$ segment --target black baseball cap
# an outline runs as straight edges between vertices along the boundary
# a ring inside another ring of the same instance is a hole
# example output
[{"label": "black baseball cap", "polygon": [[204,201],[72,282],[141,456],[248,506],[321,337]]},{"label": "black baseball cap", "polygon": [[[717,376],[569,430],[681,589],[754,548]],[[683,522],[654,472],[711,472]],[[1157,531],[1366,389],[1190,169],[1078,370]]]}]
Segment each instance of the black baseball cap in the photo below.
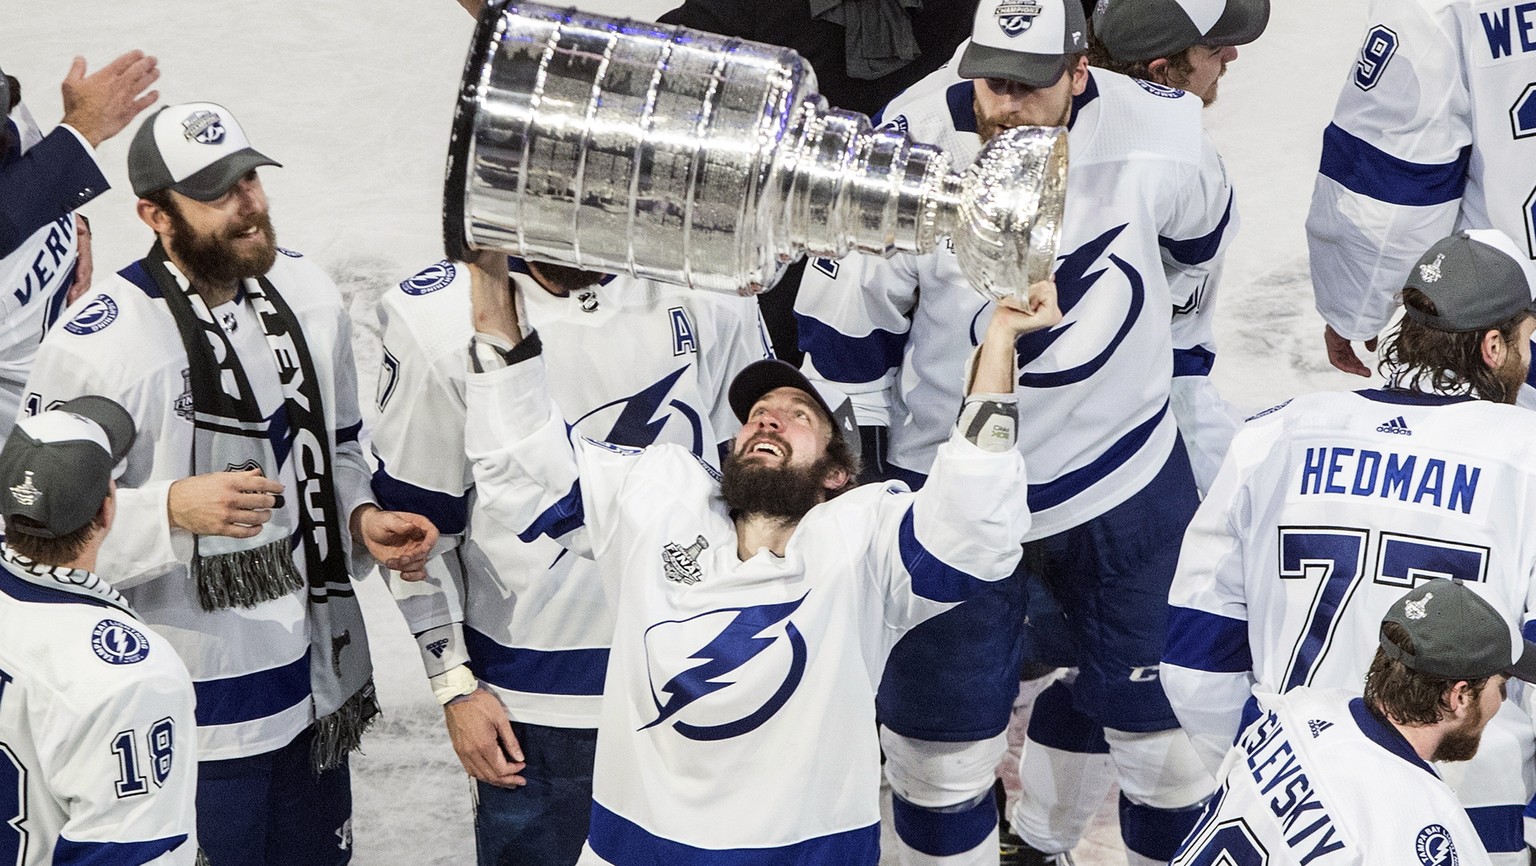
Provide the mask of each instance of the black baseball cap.
[{"label": "black baseball cap", "polygon": [[1270,0],[1100,0],[1093,14],[1094,34],[1113,58],[1122,62],[1135,62],[1173,56],[1193,45],[1219,46],[1248,44],[1258,39],[1266,29],[1270,13]]},{"label": "black baseball cap", "polygon": [[[102,396],[84,396],[65,402],[53,409],[19,420],[0,451],[0,515],[6,519],[6,533],[54,538],[70,534],[91,522],[108,494],[114,468],[127,453],[135,438],[135,425],[129,414],[117,403]],[[10,519],[17,516],[26,517],[36,525],[23,525]]]},{"label": "black baseball cap", "polygon": [[1536,265],[1501,231],[1489,229],[1462,231],[1433,245],[1411,269],[1404,286],[1422,291],[1435,305],[1438,314],[1432,315],[1410,307],[1405,309],[1406,316],[1429,327],[1445,332],[1469,332],[1491,328],[1524,310],[1536,314]]},{"label": "black baseball cap", "polygon": [[778,359],[765,359],[753,363],[742,369],[732,381],[728,390],[729,403],[738,420],[745,423],[752,408],[763,396],[781,387],[795,388],[808,394],[834,428],[838,430],[848,447],[856,457],[861,455],[861,440],[850,397],[825,382],[813,382],[792,365]]},{"label": "black baseball cap", "polygon": [[1069,56],[1086,51],[1086,21],[1080,0],[984,0],[976,9],[970,41],[962,55],[958,70],[961,78],[996,78],[1019,82],[1034,88],[1048,87],[1056,83],[1066,69]]},{"label": "black baseball cap", "polygon": [[1475,680],[1501,673],[1536,684],[1536,644],[1524,640],[1513,624],[1470,585],[1459,580],[1433,579],[1421,584],[1392,605],[1383,621],[1399,624],[1407,631],[1414,648],[1411,654],[1383,636],[1379,642],[1385,653],[1415,671],[1448,680]]},{"label": "black baseball cap", "polygon": [[267,165],[281,167],[279,163],[252,148],[242,128],[229,110],[215,103],[201,102],[166,106],[144,121],[136,132],[129,149],[128,162],[129,176],[134,193],[139,196],[167,188],[197,200],[208,201],[218,198],[254,168]]}]

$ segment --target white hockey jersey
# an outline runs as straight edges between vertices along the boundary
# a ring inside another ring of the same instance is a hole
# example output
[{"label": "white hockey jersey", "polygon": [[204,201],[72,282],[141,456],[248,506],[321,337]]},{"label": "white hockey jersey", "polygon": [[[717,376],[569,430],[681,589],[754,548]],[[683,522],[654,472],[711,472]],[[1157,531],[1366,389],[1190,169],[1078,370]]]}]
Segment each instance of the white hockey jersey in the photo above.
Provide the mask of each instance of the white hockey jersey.
[{"label": "white hockey jersey", "polygon": [[[570,554],[548,536],[522,540],[476,509],[470,463],[463,455],[465,350],[472,335],[467,270],[447,261],[433,264],[385,295],[379,306],[385,356],[378,389],[379,419],[370,440],[379,464],[373,487],[382,506],[427,514],[443,535],[424,582],[404,582],[391,573],[391,587],[413,633],[418,635],[430,676],[467,661],[479,679],[496,693],[515,720],[548,726],[595,728],[615,620],[593,561]],[[719,465],[719,443],[728,440],[739,426],[724,396],[738,370],[769,355],[755,299],[702,292],[622,276],[566,297],[555,297],[518,272],[524,312],[542,336],[553,400],[579,434],[636,448],[665,441],[679,445],[713,465]],[[526,266],[514,258],[512,268],[525,273]]]},{"label": "white hockey jersey", "polygon": [[[216,760],[261,754],[284,746],[313,721],[306,589],[253,607],[203,611],[187,568],[193,554],[192,534],[169,526],[167,499],[170,483],[193,474],[191,400],[186,353],[176,327],[141,263],[135,263],[91,290],[66,310],[64,321],[45,338],[28,384],[27,404],[42,409],[83,394],[105,395],[127,408],[140,432],[118,475],[118,521],[100,552],[101,567],[144,619],[160,631],[186,662],[197,691],[197,719],[201,759]],[[359,441],[361,429],[348,314],[333,282],[315,265],[295,252],[282,250],[268,276],[295,313],[309,347],[332,436],[333,479],[343,520],[371,497],[367,465]],[[240,297],[211,311],[229,336],[266,414],[271,418],[281,405],[282,393],[272,353],[251,308]],[[294,469],[280,448],[284,490],[296,491]],[[301,496],[285,495],[283,508],[297,508]],[[364,636],[352,635],[350,645],[366,649]],[[306,565],[300,548],[294,558],[301,575]],[[351,545],[351,532],[342,531],[343,544]]]},{"label": "white hockey jersey", "polygon": [[1339,334],[1354,341],[1374,338],[1386,327],[1412,264],[1435,242],[1462,228],[1496,228],[1508,234],[1522,250],[1536,259],[1536,87],[1536,41],[1532,8],[1522,0],[1374,0],[1361,53],[1340,94],[1333,121],[1324,134],[1323,153],[1307,225],[1312,278],[1318,311]]},{"label": "white hockey jersey", "polygon": [[185,667],[168,642],[138,618],[117,593],[93,573],[37,566],[6,547],[0,554],[0,788],[0,862],[22,866],[85,864],[192,866],[197,854],[195,807],[197,750],[194,731],[193,689]]},{"label": "white hockey jersey", "polygon": [[543,361],[536,359],[468,377],[466,447],[474,462],[480,506],[518,531],[559,535],[576,551],[595,557],[613,596],[617,619],[599,729],[589,849],[581,862],[628,864],[827,863],[873,866],[878,860],[880,768],[872,697],[890,647],[906,629],[1012,572],[1029,519],[1023,504],[1024,464],[1018,452],[988,453],[957,436],[941,448],[927,485],[915,495],[898,484],[866,485],[812,509],[799,523],[781,559],[764,548],[744,562],[714,471],[681,447],[663,444],[643,451],[570,438],[547,396]]},{"label": "white hockey jersey", "polygon": [[[1030,457],[1029,506],[1034,515],[1033,537],[1049,536],[1101,514],[1143,488],[1163,466],[1177,438],[1169,406],[1173,353],[1169,321],[1174,308],[1192,305],[1233,226],[1232,194],[1221,161],[1201,126],[1201,100],[1177,90],[1090,68],[1087,90],[1075,100],[1069,135],[1068,187],[1056,279],[1064,323],[1048,331],[1019,339],[1020,450]],[[947,241],[931,254],[814,259],[806,269],[796,306],[800,338],[812,374],[833,382],[853,397],[861,425],[889,425],[892,474],[914,480],[926,471],[959,406],[965,365],[989,321],[991,307],[967,282]],[[904,93],[884,113],[885,122],[948,151],[959,165],[973,160],[980,147],[973,106],[974,82],[958,78],[951,62]]]},{"label": "white hockey jersey", "polygon": [[[1392,389],[1307,394],[1250,421],[1237,435],[1217,481],[1187,531],[1170,597],[1170,614],[1161,682],[1183,726],[1207,762],[1214,766],[1230,745],[1250,690],[1281,692],[1303,684],[1359,690],[1378,642],[1379,624],[1390,606],[1421,579],[1444,576],[1483,584],[1486,597],[1513,623],[1528,625],[1536,606],[1536,541],[1524,527],[1536,506],[1536,419],[1526,410],[1485,401]],[[1495,721],[1523,722],[1526,762],[1531,754],[1529,722],[1519,707],[1506,702]],[[1516,790],[1529,789],[1531,771],[1512,760],[1509,770]]]},{"label": "white hockey jersey", "polygon": [[[57,201],[49,199],[29,200],[25,198],[8,203],[26,210],[37,220],[48,220],[14,250],[0,258],[0,442],[9,433],[19,410],[27,377],[45,331],[55,322],[63,308],[68,290],[74,285],[78,255],[78,241],[74,215],[71,211],[52,218],[38,215],[37,209],[57,214]],[[82,163],[94,170],[94,152],[72,128],[62,125],[53,135],[78,138],[78,149],[48,148],[50,157],[66,164],[41,164],[35,169],[58,174],[60,187],[66,187],[82,170],[68,162]],[[41,137],[24,106],[19,106],[17,118],[23,121],[17,132],[25,153],[26,145],[36,144]]]},{"label": "white hockey jersey", "polygon": [[1247,707],[1242,733],[1226,755],[1220,775],[1222,786],[1173,861],[1173,866],[1210,864],[1266,864],[1273,866],[1484,866],[1490,861],[1461,805],[1431,766],[1420,759],[1399,731],[1372,715],[1360,698],[1345,690],[1303,688],[1281,695],[1260,692]]}]

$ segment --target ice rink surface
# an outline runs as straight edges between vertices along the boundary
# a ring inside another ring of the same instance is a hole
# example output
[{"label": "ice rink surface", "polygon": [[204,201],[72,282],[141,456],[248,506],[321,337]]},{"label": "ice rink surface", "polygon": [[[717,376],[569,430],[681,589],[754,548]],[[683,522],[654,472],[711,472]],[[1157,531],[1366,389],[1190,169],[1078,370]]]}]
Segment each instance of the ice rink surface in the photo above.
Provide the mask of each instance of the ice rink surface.
[{"label": "ice rink surface", "polygon": [[[162,103],[207,100],[231,107],[257,148],[285,165],[261,171],[281,245],[303,252],[326,268],[350,299],[365,419],[372,409],[379,354],[375,301],[386,288],[441,257],[440,212],[447,133],[472,21],[453,0],[257,0],[9,0],[0,19],[0,66],[23,82],[25,101],[46,131],[62,114],[58,86],[76,53],[96,68],[126,50],[140,48],[160,58]],[[1258,43],[1242,48],[1206,118],[1235,184],[1242,226],[1227,256],[1219,309],[1216,381],[1229,400],[1254,411],[1308,390],[1361,388],[1363,381],[1331,370],[1322,349],[1322,322],[1313,308],[1303,226],[1324,129],[1366,26],[1364,0],[1277,0],[1268,32]],[[403,866],[473,863],[469,784],[449,747],[439,711],[425,685],[415,646],[376,575],[361,584],[385,713],[354,765],[356,864]],[[97,153],[114,188],[85,208],[93,224],[97,273],[114,271],[145,254],[153,238],[135,215],[124,162],[133,126]],[[1078,853],[1080,864],[1124,864],[1109,807]],[[584,7],[605,14],[653,17],[676,4],[670,0],[591,0]]]}]

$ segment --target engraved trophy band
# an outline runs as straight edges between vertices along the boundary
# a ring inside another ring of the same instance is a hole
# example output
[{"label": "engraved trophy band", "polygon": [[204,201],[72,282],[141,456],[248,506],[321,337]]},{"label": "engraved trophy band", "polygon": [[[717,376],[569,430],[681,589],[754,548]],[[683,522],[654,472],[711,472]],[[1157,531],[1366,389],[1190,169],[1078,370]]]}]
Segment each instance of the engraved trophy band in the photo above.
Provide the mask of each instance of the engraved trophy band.
[{"label": "engraved trophy band", "polygon": [[948,235],[972,285],[988,297],[1025,296],[1029,285],[1051,273],[1064,200],[1067,130],[1025,126],[998,134],[963,172],[953,171],[948,154],[889,128],[873,129],[865,116],[827,107],[808,64],[791,50],[698,31],[510,0],[501,0],[482,11],[465,67],[449,150],[443,214],[446,255],[466,259],[469,250],[489,247],[536,260],[720,291],[752,293],[771,281],[780,265],[800,254],[840,257],[853,250],[883,255],[927,252]]}]

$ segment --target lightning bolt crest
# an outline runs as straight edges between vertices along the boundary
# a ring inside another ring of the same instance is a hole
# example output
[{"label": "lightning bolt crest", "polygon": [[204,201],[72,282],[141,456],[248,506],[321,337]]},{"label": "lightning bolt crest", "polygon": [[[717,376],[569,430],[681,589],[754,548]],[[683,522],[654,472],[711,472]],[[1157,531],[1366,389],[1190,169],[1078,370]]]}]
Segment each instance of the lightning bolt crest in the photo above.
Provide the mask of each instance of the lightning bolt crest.
[{"label": "lightning bolt crest", "polygon": [[789,617],[804,602],[806,595],[794,601],[771,605],[764,605],[737,609],[736,616],[719,634],[703,647],[688,657],[701,662],[673,677],[659,690],[669,696],[664,704],[653,695],[659,716],[638,730],[644,730],[663,723],[697,700],[735,683],[718,679],[736,670],[772,645],[778,637],[758,637],[762,632]]}]

